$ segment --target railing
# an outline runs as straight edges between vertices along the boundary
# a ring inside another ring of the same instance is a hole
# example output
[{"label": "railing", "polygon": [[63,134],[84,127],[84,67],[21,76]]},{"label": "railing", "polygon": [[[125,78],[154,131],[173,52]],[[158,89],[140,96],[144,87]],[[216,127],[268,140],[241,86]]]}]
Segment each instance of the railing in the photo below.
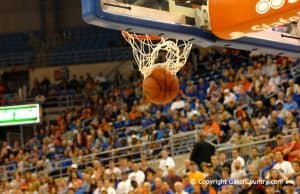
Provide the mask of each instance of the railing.
[{"label": "railing", "polygon": [[0,67],[3,68],[7,67],[7,65],[25,65],[32,64],[33,60],[33,56],[34,56],[33,52],[22,52],[20,53],[15,53],[9,54],[2,56],[0,56]]},{"label": "railing", "polygon": [[[156,162],[160,155],[160,151],[164,148],[168,148],[172,157],[176,157],[181,155],[190,153],[191,149],[194,144],[196,140],[196,133],[200,130],[195,130],[190,132],[181,133],[168,138],[157,141],[149,142],[144,141],[140,144],[121,148],[104,151],[83,156],[76,157],[58,161],[59,162],[52,161],[49,163],[39,167],[25,167],[22,169],[18,169],[19,172],[23,172],[27,171],[39,173],[40,172],[46,172],[51,176],[55,178],[62,177],[66,176],[68,169],[71,164],[76,163],[81,170],[91,166],[94,159],[100,160],[106,166],[110,160],[116,160],[122,158],[129,158],[133,162],[140,161],[141,156],[145,157],[152,162]],[[268,139],[256,141],[250,143],[238,145],[220,144],[217,145],[212,143],[216,148],[216,154],[223,152],[225,152],[229,161],[233,160],[232,159],[232,149],[239,149],[242,155],[244,156],[249,154],[249,149],[254,147],[258,149],[260,155],[263,155],[266,148],[269,147],[272,149],[276,146],[276,138],[271,138],[273,139]],[[12,178],[13,174],[16,170],[15,166],[8,165],[4,166],[0,166],[0,172],[1,178]],[[284,136],[286,145],[291,141],[291,135]]]},{"label": "railing", "polygon": [[[222,152],[225,153],[228,161],[232,161],[232,152],[234,149],[238,149],[240,154],[240,155],[245,156],[249,154],[252,147],[253,148],[257,148],[258,152],[260,156],[264,155],[266,148],[268,148],[268,147],[272,149],[276,147],[276,138],[270,138],[272,139],[267,139],[255,141],[251,141],[250,143],[237,145],[225,144],[221,145],[223,146],[218,146],[217,151],[216,149],[217,154],[222,153]],[[285,136],[284,135],[285,140],[285,144],[288,144],[291,140],[291,135],[289,134]]]},{"label": "railing", "polygon": [[[66,176],[67,170],[69,166],[73,163],[77,164],[79,169],[84,169],[92,165],[93,160],[98,159],[105,165],[111,160],[115,160],[121,158],[130,158],[132,162],[139,161],[142,154],[144,156],[149,160],[156,160],[159,158],[161,150],[166,147],[170,150],[171,155],[174,157],[185,153],[189,153],[192,146],[195,142],[195,135],[197,131],[196,129],[195,131],[178,134],[171,137],[157,141],[149,142],[143,142],[142,144],[110,150],[92,154],[74,158],[71,158],[57,162],[53,162],[46,164],[42,167],[26,167],[22,169],[18,169],[18,172],[23,172],[27,171],[34,172],[46,172],[51,176],[56,178]],[[13,173],[16,171],[16,167],[11,165],[4,166],[0,166],[1,178],[6,178],[10,179],[13,177]]]}]

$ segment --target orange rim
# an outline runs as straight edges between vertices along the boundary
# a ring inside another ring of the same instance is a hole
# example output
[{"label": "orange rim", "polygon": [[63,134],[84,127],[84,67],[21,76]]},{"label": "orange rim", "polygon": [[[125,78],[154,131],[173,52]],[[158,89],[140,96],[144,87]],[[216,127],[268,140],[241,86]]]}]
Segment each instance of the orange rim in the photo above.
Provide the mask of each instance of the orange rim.
[{"label": "orange rim", "polygon": [[140,41],[149,40],[161,40],[162,38],[161,36],[155,35],[140,35],[132,34],[126,31],[122,31],[122,35],[125,37],[127,37],[133,39],[142,40]]}]

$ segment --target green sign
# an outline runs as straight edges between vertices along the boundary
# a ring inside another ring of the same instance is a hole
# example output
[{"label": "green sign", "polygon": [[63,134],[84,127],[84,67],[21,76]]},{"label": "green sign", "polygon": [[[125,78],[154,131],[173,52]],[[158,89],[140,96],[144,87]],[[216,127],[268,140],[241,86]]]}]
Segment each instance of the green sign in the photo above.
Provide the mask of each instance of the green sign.
[{"label": "green sign", "polygon": [[40,108],[39,104],[30,104],[26,105],[8,106],[6,106],[0,107],[0,126],[18,125],[29,124],[39,123],[40,121]]}]

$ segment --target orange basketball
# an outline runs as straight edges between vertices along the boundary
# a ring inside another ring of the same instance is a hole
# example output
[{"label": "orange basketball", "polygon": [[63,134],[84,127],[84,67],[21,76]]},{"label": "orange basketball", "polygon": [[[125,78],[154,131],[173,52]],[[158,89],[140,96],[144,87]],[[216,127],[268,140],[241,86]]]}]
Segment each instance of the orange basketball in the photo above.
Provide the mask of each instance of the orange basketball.
[{"label": "orange basketball", "polygon": [[179,82],[177,76],[173,74],[168,70],[162,67],[157,67],[152,70],[152,71],[150,75],[144,79],[143,84],[143,91],[147,99],[151,102],[158,105],[164,105],[170,102],[178,95],[179,87]]}]

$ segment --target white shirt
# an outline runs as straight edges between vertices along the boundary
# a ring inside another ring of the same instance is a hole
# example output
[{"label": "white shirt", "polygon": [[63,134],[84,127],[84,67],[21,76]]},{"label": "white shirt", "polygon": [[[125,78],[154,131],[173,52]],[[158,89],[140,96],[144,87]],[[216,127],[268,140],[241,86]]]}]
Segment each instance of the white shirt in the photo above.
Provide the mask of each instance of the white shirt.
[{"label": "white shirt", "polygon": [[229,93],[228,94],[224,96],[224,104],[227,104],[231,102],[235,102],[236,100],[236,96],[232,93],[231,92]]},{"label": "white shirt", "polygon": [[184,108],[185,104],[186,103],[182,100],[178,100],[180,101],[176,101],[171,104],[170,110],[174,110]]},{"label": "white shirt", "polygon": [[237,180],[238,180],[246,176],[247,175],[245,170],[243,169],[239,169],[241,170],[236,170],[232,172],[231,171],[230,178]]},{"label": "white shirt", "polygon": [[170,157],[165,158],[167,159],[160,159],[159,166],[160,170],[161,168],[163,172],[163,176],[167,176],[168,172],[168,168],[173,168],[175,167],[175,163],[173,159]]},{"label": "white shirt", "polygon": [[102,189],[101,188],[97,188],[93,193],[94,194],[101,194]]},{"label": "white shirt", "polygon": [[279,172],[286,176],[289,176],[293,174],[294,172],[295,174],[295,172],[290,162],[288,161],[283,161],[280,163],[276,163],[273,168],[274,169],[275,169],[279,170]]},{"label": "white shirt", "polygon": [[108,175],[114,174],[118,177],[120,177],[121,173],[121,170],[117,167],[115,167],[112,169],[109,168],[105,170],[105,174]]},{"label": "white shirt", "polygon": [[232,172],[236,171],[234,167],[236,159],[237,160],[239,160],[241,165],[241,168],[244,168],[245,166],[245,160],[241,157],[239,156],[235,159],[234,159],[231,165],[231,170]]},{"label": "white shirt", "polygon": [[125,180],[127,181],[123,181],[119,182],[117,187],[116,194],[128,194],[131,189],[131,184],[130,179]]},{"label": "white shirt", "polygon": [[183,191],[179,193],[177,192],[174,194],[189,194],[187,192]]},{"label": "white shirt", "polygon": [[116,192],[114,188],[112,187],[110,187],[106,189],[107,193],[110,194],[116,194]]},{"label": "white shirt", "polygon": [[136,171],[138,172],[133,172],[129,174],[129,177],[128,175],[129,180],[135,180],[139,186],[143,186],[142,185],[145,179],[145,176],[144,172],[143,172],[140,170]]}]

